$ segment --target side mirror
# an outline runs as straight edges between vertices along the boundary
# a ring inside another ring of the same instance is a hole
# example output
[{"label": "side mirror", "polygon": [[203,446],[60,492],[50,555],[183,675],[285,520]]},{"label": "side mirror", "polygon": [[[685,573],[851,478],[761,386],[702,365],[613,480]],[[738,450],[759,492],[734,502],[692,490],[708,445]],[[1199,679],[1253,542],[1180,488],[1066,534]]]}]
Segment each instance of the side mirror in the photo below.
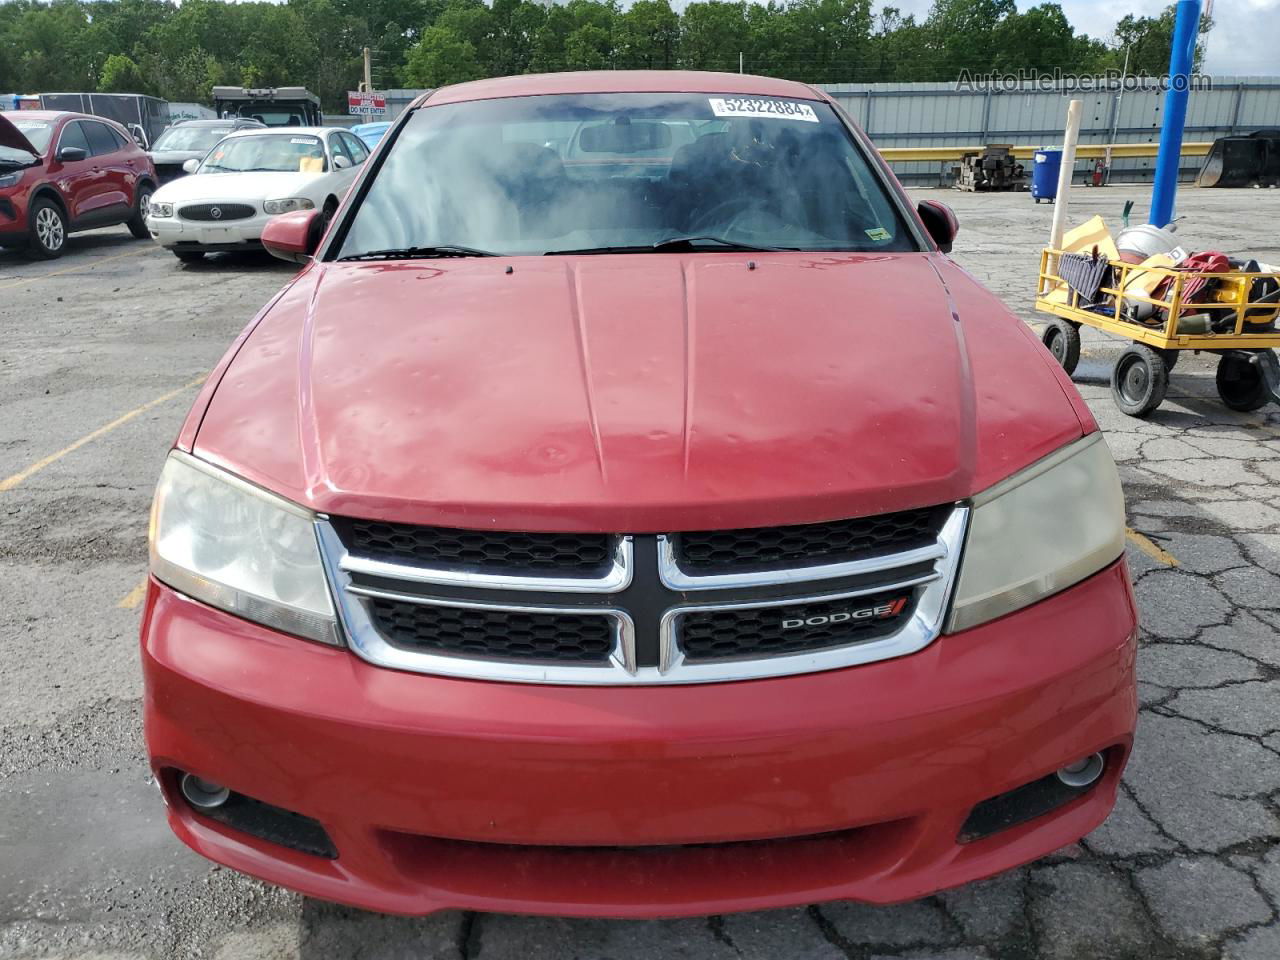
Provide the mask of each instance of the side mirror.
[{"label": "side mirror", "polygon": [[182,169],[188,174],[192,174],[196,173],[200,166],[202,161],[196,158],[192,158],[185,161],[182,165]]},{"label": "side mirror", "polygon": [[88,155],[87,151],[83,148],[77,147],[63,147],[58,150],[57,157],[58,161],[62,163],[78,162],[86,159]]},{"label": "side mirror", "polygon": [[352,165],[350,160],[343,156],[335,156],[334,161],[334,165],[335,169],[340,170],[349,168]]},{"label": "side mirror", "polygon": [[320,211],[312,209],[278,215],[268,220],[262,234],[261,241],[268,252],[277,258],[296,263],[304,264],[308,262],[318,247],[323,227],[323,219]]},{"label": "side mirror", "polygon": [[916,210],[929,234],[943,253],[951,252],[953,243],[958,231],[958,222],[954,213],[949,206],[938,201],[930,200],[921,200]]}]

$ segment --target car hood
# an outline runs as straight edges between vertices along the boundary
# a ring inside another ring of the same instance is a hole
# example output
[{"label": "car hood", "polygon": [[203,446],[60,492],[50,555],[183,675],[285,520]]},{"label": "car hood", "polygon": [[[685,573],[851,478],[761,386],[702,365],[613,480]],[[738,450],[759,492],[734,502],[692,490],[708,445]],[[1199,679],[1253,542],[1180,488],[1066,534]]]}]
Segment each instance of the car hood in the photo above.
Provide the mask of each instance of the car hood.
[{"label": "car hood", "polygon": [[39,153],[25,136],[4,114],[0,111],[0,146],[26,151],[38,157]]},{"label": "car hood", "polygon": [[276,172],[219,173],[185,176],[161,187],[153,197],[153,201],[174,202],[208,200],[258,200],[296,196],[313,184],[319,174]]},{"label": "car hood", "polygon": [[299,277],[247,336],[213,393],[194,442],[196,454],[321,512],[464,527],[645,532],[810,522],[960,500],[1088,430],[1047,353],[997,301],[941,255],[703,254],[448,260],[315,265]]},{"label": "car hood", "polygon": [[155,164],[181,164],[191,159],[202,159],[209,151],[189,150],[152,150],[149,155]]}]

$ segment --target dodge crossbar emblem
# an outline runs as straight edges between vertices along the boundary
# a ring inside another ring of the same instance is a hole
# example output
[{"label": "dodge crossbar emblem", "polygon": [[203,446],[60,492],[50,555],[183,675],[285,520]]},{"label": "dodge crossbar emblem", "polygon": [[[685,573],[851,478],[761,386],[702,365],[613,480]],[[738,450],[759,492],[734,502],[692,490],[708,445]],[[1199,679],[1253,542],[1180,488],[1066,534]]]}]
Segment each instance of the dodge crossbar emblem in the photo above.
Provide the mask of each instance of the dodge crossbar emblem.
[{"label": "dodge crossbar emblem", "polygon": [[806,627],[816,627],[853,621],[863,621],[875,619],[887,619],[898,615],[906,605],[907,597],[901,597],[897,599],[876,605],[835,612],[830,614],[803,618],[783,618],[782,629],[788,630]]}]

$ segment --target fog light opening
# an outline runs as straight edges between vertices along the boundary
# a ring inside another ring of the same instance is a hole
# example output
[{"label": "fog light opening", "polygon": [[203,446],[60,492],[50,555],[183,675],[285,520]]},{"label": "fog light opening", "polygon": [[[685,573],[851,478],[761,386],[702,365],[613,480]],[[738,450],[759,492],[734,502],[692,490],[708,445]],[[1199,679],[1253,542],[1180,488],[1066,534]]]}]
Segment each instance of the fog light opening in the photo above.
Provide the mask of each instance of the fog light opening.
[{"label": "fog light opening", "polygon": [[224,805],[230,797],[230,790],[215,782],[203,779],[189,773],[184,773],[180,780],[180,789],[183,796],[194,808],[203,811],[215,810]]},{"label": "fog light opening", "polygon": [[1090,786],[1100,778],[1105,768],[1105,762],[1101,753],[1095,753],[1073,763],[1064,766],[1056,771],[1057,778],[1065,785],[1075,789],[1082,789]]}]

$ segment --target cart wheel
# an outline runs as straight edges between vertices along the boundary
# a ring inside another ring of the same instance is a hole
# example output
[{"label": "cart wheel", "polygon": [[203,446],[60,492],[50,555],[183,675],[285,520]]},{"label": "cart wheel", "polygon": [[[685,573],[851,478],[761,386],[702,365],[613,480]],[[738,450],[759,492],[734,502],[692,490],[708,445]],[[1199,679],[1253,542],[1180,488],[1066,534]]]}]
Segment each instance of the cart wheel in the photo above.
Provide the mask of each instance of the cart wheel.
[{"label": "cart wheel", "polygon": [[1216,375],[1217,391],[1224,404],[1232,410],[1247,412],[1259,409],[1269,402],[1270,396],[1260,368],[1240,354],[1226,354],[1220,357]]},{"label": "cart wheel", "polygon": [[1080,334],[1078,328],[1069,322],[1058,318],[1050,320],[1042,335],[1042,341],[1053,356],[1069,375],[1073,373],[1078,364],[1081,346]]},{"label": "cart wheel", "polygon": [[1163,359],[1165,363],[1166,371],[1172,371],[1175,367],[1178,361],[1181,351],[1174,349],[1163,349],[1153,348],[1156,353]]},{"label": "cart wheel", "polygon": [[1164,360],[1157,352],[1143,345],[1134,344],[1123,352],[1112,370],[1111,385],[1114,402],[1121,411],[1131,416],[1145,418],[1158,408],[1165,396],[1168,385],[1168,370]]}]

